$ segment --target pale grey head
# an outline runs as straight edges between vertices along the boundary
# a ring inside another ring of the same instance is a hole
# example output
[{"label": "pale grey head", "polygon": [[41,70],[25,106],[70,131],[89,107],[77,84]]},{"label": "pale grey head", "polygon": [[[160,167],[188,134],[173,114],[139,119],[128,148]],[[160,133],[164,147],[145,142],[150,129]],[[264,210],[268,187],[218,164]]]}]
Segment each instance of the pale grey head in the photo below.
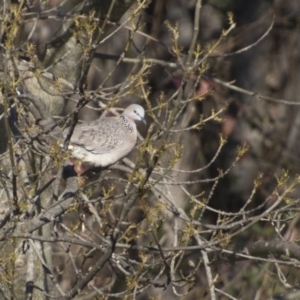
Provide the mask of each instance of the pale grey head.
[{"label": "pale grey head", "polygon": [[146,124],[144,116],[145,116],[145,112],[143,107],[137,104],[131,104],[124,110],[123,115],[135,121],[141,121],[145,123]]}]

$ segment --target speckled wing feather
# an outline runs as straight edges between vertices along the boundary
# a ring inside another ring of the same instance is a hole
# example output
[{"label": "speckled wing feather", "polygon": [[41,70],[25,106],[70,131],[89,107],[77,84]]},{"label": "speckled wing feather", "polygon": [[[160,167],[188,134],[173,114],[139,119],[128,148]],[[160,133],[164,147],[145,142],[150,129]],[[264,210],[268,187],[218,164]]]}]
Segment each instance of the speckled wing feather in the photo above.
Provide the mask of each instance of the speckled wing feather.
[{"label": "speckled wing feather", "polygon": [[[70,142],[71,145],[77,146],[81,147],[90,152],[94,154],[103,154],[108,153],[124,144],[125,141],[126,129],[120,122],[119,117],[110,117],[100,120],[96,120],[92,122],[85,124],[79,124],[75,126]],[[66,130],[64,133],[64,137],[66,137],[68,131]]]}]

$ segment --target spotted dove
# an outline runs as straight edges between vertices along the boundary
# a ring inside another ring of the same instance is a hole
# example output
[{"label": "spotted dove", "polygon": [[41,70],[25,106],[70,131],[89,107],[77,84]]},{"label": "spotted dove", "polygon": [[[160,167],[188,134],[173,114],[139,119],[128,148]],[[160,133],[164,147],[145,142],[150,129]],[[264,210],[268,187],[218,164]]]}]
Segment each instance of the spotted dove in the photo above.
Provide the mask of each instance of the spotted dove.
[{"label": "spotted dove", "polygon": [[[133,104],[128,106],[120,116],[106,117],[94,121],[77,124],[70,139],[69,148],[72,152],[70,161],[73,163],[77,160],[81,161],[84,165],[88,165],[88,168],[84,167],[84,169],[75,169],[77,173],[83,173],[88,169],[95,167],[107,167],[115,163],[123,158],[132,151],[136,144],[137,138],[137,130],[135,121],[141,121],[145,122],[144,117],[145,112],[142,106],[135,104]],[[63,133],[64,139],[68,135],[69,129],[66,129]]]}]

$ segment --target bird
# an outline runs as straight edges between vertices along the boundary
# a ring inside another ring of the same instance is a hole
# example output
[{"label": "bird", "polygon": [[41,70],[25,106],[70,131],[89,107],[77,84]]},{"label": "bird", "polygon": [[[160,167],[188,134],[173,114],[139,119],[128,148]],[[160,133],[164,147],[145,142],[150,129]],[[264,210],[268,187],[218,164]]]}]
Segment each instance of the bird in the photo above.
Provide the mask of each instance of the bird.
[{"label": "bird", "polygon": [[[137,141],[137,132],[136,121],[143,121],[146,125],[145,118],[145,112],[143,107],[137,104],[130,104],[123,112],[120,116],[105,117],[89,122],[80,123],[75,126],[69,142],[69,146],[68,148],[71,152],[70,161],[74,166],[74,168],[77,174],[83,174],[90,169],[97,168],[103,169],[109,167],[123,158],[133,150]],[[68,134],[69,130],[68,128],[63,131],[63,137],[66,138]]]}]

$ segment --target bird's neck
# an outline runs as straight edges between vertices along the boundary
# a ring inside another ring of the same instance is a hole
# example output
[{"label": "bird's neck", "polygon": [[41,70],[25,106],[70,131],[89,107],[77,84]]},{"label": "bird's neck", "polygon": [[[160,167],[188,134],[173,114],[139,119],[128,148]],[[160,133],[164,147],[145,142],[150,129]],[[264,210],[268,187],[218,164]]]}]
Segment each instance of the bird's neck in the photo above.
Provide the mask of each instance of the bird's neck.
[{"label": "bird's neck", "polygon": [[127,128],[130,132],[134,132],[134,129],[132,125],[127,118],[123,115],[120,116],[122,124],[126,127],[126,130]]}]

